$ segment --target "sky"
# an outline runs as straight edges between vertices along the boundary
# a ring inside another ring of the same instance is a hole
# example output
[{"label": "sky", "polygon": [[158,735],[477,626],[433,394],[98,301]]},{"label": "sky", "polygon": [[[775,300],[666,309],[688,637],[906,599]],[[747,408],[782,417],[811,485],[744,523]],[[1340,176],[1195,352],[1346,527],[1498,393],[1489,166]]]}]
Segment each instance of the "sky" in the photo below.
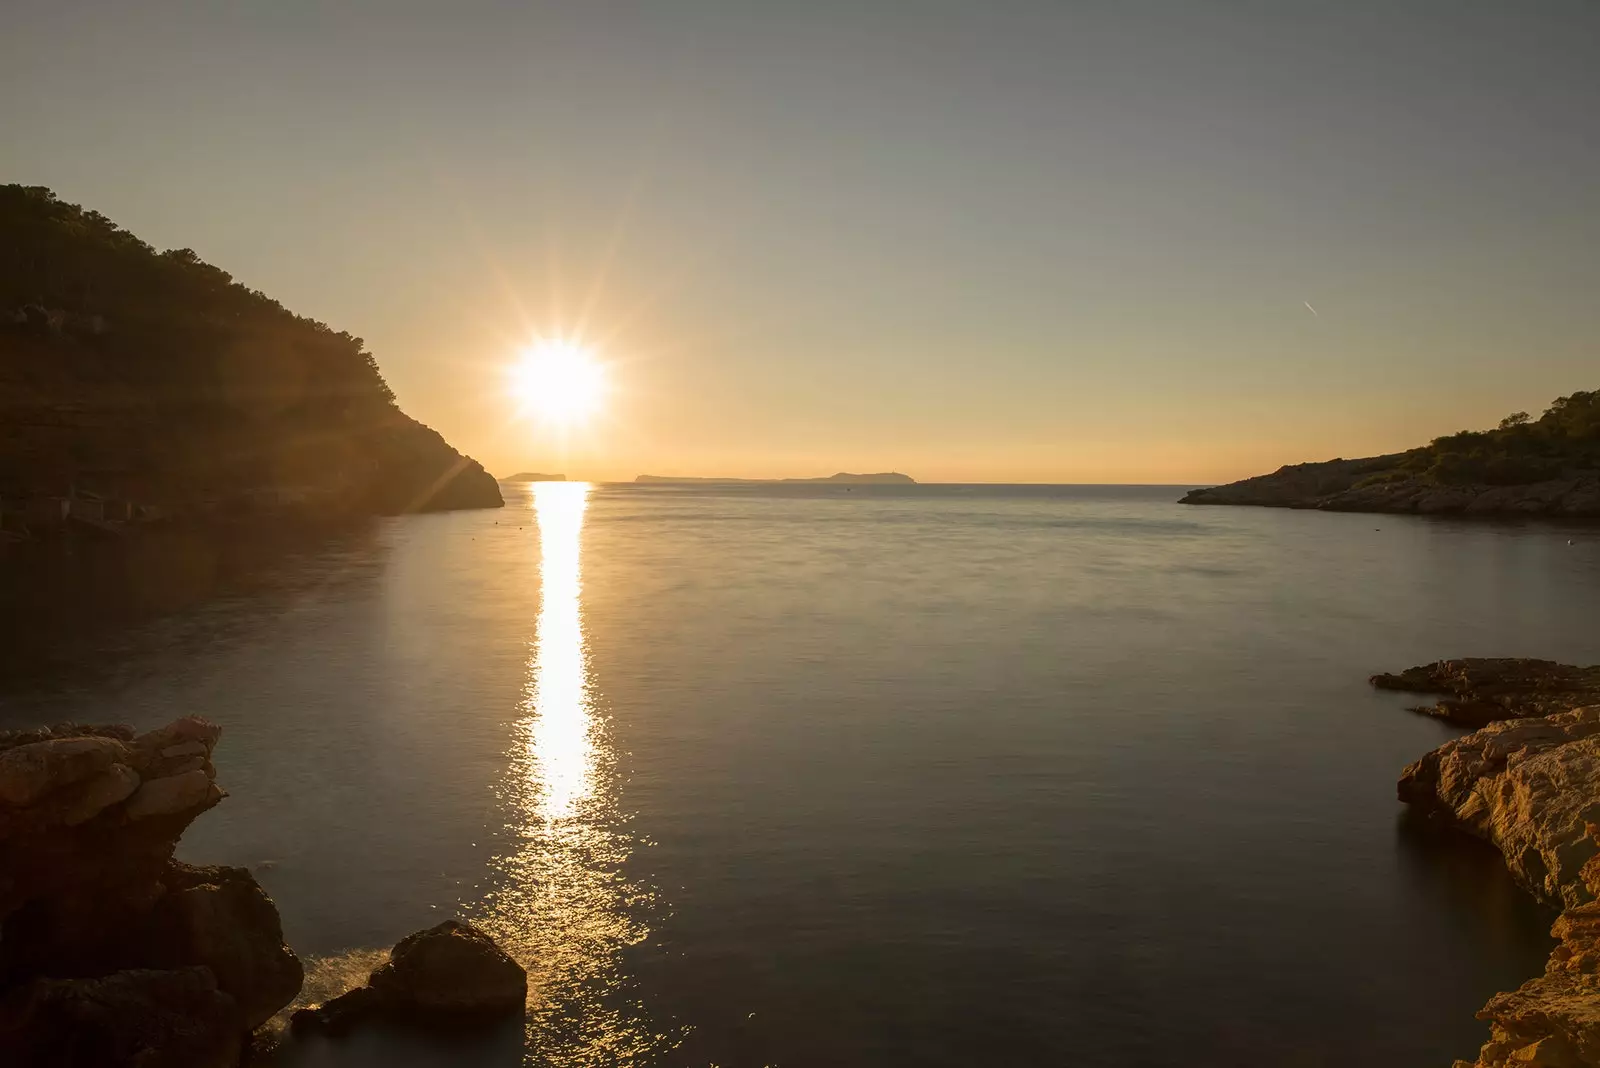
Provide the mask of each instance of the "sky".
[{"label": "sky", "polygon": [[[1236,0],[970,0],[660,0],[574,3],[9,0],[0,52],[0,180],[46,185],[162,247],[186,247],[295,310],[366,338],[403,408],[500,475],[527,468],[609,480],[643,473],[761,477],[898,469],[926,481],[1218,483],[1301,461],[1399,450],[1600,383],[1600,5],[1590,0]],[[580,337],[607,366],[607,402],[589,424],[560,430],[519,412],[508,372],[536,336]]]}]

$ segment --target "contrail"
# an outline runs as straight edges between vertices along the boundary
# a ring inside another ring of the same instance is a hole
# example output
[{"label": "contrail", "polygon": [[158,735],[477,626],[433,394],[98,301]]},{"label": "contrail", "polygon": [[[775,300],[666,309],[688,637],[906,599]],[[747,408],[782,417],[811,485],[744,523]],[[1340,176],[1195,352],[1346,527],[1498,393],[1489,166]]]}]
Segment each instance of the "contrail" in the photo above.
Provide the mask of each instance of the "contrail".
[{"label": "contrail", "polygon": [[1303,301],[1304,306],[1316,317],[1320,318],[1319,314],[1313,306],[1307,301]]}]

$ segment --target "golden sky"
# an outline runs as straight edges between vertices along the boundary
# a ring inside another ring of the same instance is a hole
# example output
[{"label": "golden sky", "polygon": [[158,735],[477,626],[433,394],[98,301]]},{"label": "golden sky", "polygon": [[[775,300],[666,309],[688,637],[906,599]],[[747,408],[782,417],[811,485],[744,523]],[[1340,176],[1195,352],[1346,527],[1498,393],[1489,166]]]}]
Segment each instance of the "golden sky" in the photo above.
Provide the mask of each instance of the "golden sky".
[{"label": "golden sky", "polygon": [[[1600,70],[1587,46],[1600,32],[1600,7],[1554,4],[1532,19],[1493,3],[1255,6],[1186,3],[927,5],[913,21],[890,2],[541,4],[284,3],[200,8],[164,0],[136,6],[66,0],[30,6],[0,41],[0,90],[32,116],[0,144],[7,179],[48,185],[163,247],[187,247],[300,312],[366,338],[404,408],[501,475],[530,467],[607,480],[649,473],[778,477],[895,469],[925,480],[1213,483],[1304,460],[1396,450],[1600,383],[1600,138]],[[607,365],[612,391],[592,422],[560,434],[517,415],[507,370],[537,335],[583,337]]]}]

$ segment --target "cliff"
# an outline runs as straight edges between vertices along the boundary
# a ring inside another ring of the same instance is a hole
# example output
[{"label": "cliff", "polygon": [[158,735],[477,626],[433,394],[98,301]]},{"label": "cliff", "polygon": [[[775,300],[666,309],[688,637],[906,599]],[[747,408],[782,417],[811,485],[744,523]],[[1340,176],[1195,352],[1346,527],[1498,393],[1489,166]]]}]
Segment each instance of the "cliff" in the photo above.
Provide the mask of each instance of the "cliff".
[{"label": "cliff", "polygon": [[134,504],[145,514],[177,516],[238,508],[286,508],[329,514],[369,514],[502,505],[496,481],[480,467],[399,409],[362,340],[291,312],[185,249],[158,252],[101,215],[61,201],[45,188],[0,185],[0,501],[14,530],[19,522],[13,504],[84,495]]},{"label": "cliff", "polygon": [[1600,392],[1580,392],[1556,399],[1537,421],[1520,412],[1507,417],[1493,431],[1462,431],[1403,453],[1284,466],[1276,472],[1221,486],[1194,490],[1181,499],[1182,504],[1247,505],[1359,512],[1474,515],[1534,515],[1558,517],[1600,517]]},{"label": "cliff", "polygon": [[1600,1066],[1600,830],[1591,819],[1600,808],[1600,705],[1570,707],[1570,702],[1589,699],[1596,671],[1536,660],[1452,660],[1372,679],[1386,688],[1446,693],[1469,710],[1468,718],[1493,720],[1479,730],[1446,743],[1405,768],[1398,785],[1398,798],[1429,818],[1489,842],[1501,852],[1513,877],[1537,899],[1564,910],[1551,931],[1560,941],[1547,962],[1544,974],[1491,998],[1477,1016],[1490,1024],[1490,1034],[1476,1062],[1456,1061],[1456,1068],[1509,1068],[1514,1065],[1577,1068]]}]

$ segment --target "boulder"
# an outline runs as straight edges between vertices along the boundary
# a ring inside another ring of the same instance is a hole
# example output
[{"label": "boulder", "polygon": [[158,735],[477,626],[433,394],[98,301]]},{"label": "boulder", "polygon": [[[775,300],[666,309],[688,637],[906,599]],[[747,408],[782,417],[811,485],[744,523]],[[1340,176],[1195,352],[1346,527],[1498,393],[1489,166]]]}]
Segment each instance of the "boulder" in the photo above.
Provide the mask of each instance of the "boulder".
[{"label": "boulder", "polygon": [[218,987],[237,1001],[246,1030],[258,1027],[295,998],[303,981],[303,965],[284,943],[280,919],[272,901],[246,869],[220,866],[199,867],[173,862],[166,877],[167,894],[157,904],[149,940],[149,956],[164,963],[207,966],[215,976]]},{"label": "boulder", "polygon": [[367,986],[352,990],[321,1005],[298,1010],[290,1020],[294,1031],[321,1030],[339,1034],[365,1017],[380,1013],[402,1014],[409,1020],[431,1023],[471,1022],[523,1011],[527,995],[527,973],[486,934],[468,923],[452,920],[409,936],[395,946],[388,961],[372,972]]},{"label": "boulder", "polygon": [[243,1027],[236,1002],[218,987],[208,968],[199,967],[176,970],[130,970],[87,979],[39,979],[9,993],[0,1004],[0,1062],[11,1068],[234,1068],[240,1061]]},{"label": "boulder", "polygon": [[390,1005],[401,1006],[427,1014],[496,1014],[522,1010],[526,1002],[527,978],[525,970],[509,957],[488,935],[468,923],[451,920],[407,937],[395,946],[389,961],[374,971],[368,982]]}]

